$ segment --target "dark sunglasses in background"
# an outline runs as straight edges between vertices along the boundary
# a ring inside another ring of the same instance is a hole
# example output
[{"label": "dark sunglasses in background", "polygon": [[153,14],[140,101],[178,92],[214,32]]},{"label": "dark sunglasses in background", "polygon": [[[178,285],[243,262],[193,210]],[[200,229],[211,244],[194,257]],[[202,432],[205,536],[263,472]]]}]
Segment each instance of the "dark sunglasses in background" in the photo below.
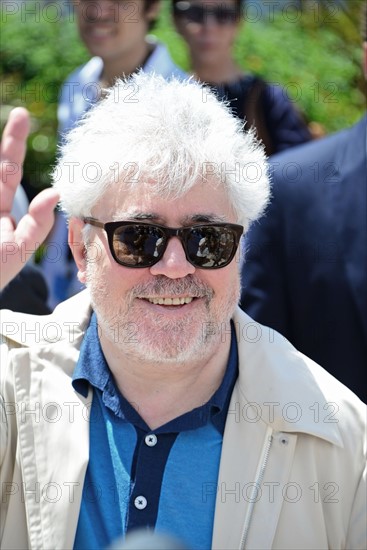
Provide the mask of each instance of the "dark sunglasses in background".
[{"label": "dark sunglasses in background", "polygon": [[202,5],[192,4],[187,1],[181,1],[174,4],[174,15],[179,18],[184,18],[190,22],[193,22],[199,24],[203,24],[207,22],[208,16],[212,16],[216,20],[217,24],[222,25],[233,24],[237,22],[240,14],[238,9],[227,7],[223,5],[214,6],[210,5]]},{"label": "dark sunglasses in background", "polygon": [[154,224],[131,221],[120,221],[103,223],[94,218],[86,217],[83,221],[87,224],[102,228],[106,231],[111,253],[115,261],[122,266],[134,268],[144,268],[153,266],[162,258],[165,252],[170,238],[175,237],[180,239],[188,262],[199,269],[217,269],[227,266],[234,257],[244,228],[240,225],[224,223],[203,224],[179,228],[171,228]]}]

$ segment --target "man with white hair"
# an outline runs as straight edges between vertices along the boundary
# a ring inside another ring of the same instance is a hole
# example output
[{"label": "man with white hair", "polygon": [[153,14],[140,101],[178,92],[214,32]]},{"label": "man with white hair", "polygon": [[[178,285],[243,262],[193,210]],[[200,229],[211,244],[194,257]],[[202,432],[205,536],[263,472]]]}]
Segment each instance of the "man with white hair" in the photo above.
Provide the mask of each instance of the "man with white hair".
[{"label": "man with white hair", "polygon": [[[243,133],[240,122],[208,91],[195,82],[164,81],[161,77],[139,74],[127,83],[121,80],[69,135],[52,178],[69,218],[69,240],[80,278],[88,289],[57,307],[53,315],[43,318],[3,312],[1,461],[2,465],[1,531],[3,548],[107,548],[114,540],[139,527],[174,535],[190,549],[277,548],[365,548],[365,458],[363,447],[365,408],[358,398],[317,365],[295,350],[283,337],[254,322],[238,308],[240,277],[236,253],[241,235],[264,208],[270,194],[264,153],[251,134]],[[40,216],[44,227],[55,196],[52,192],[31,216],[34,229]],[[129,84],[135,87],[137,102],[128,103]],[[2,215],[10,240],[12,230],[6,209]],[[7,200],[16,182],[4,183]]]}]

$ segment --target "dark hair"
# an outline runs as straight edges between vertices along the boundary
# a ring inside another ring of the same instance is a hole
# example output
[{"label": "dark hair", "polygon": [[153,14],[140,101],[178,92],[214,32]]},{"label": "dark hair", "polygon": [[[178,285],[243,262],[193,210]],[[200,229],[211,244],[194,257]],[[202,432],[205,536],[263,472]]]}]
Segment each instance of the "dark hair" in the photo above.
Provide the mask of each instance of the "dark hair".
[{"label": "dark hair", "polygon": [[[244,2],[244,0],[235,0],[236,6],[236,8],[239,12],[241,8],[241,6]],[[175,4],[182,0],[171,0],[171,4],[172,8],[173,8]]]}]

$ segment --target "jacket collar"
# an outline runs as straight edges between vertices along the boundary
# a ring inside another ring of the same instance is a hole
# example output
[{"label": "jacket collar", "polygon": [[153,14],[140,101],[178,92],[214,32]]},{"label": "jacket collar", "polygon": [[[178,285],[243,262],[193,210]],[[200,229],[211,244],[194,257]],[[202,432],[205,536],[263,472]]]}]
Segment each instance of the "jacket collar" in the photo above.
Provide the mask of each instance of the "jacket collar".
[{"label": "jacket collar", "polygon": [[20,346],[25,347],[43,346],[65,341],[71,344],[82,337],[87,329],[92,311],[90,303],[90,299],[88,290],[84,290],[56,307],[53,313],[42,316],[19,313],[4,309],[1,313],[1,334],[13,343],[16,347]]},{"label": "jacket collar", "polygon": [[154,44],[154,48],[143,67],[144,72],[148,73],[155,72],[160,74],[163,78],[168,79],[174,77],[182,80],[188,76],[185,72],[175,65],[166,47],[151,36],[149,38],[149,43]]},{"label": "jacket collar", "polygon": [[[287,340],[275,331],[256,322],[237,307],[233,320],[238,342],[239,364],[238,390],[242,402],[237,404],[241,418],[250,422],[259,421],[264,422],[276,431],[307,433],[324,439],[342,447],[342,442],[338,427],[338,411],[343,405],[343,396],[340,385],[332,376],[294,348]],[[36,316],[2,311],[2,334],[18,345],[29,347],[60,342],[75,343],[80,342],[88,326],[92,310],[90,304],[89,292],[85,290],[58,306],[50,316]],[[340,392],[340,401],[335,404],[335,398],[328,398],[330,389]],[[70,376],[75,365],[75,357],[70,357],[68,372]]]}]

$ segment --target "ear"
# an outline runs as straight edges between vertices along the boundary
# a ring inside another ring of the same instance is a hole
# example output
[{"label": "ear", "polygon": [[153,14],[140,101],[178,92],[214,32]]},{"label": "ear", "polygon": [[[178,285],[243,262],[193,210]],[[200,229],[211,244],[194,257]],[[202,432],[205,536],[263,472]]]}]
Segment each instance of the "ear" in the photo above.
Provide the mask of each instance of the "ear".
[{"label": "ear", "polygon": [[82,284],[86,284],[86,267],[87,263],[86,258],[84,241],[82,231],[85,226],[84,222],[77,218],[70,218],[69,223],[68,242],[73,255],[74,260],[78,268],[78,278]]}]

